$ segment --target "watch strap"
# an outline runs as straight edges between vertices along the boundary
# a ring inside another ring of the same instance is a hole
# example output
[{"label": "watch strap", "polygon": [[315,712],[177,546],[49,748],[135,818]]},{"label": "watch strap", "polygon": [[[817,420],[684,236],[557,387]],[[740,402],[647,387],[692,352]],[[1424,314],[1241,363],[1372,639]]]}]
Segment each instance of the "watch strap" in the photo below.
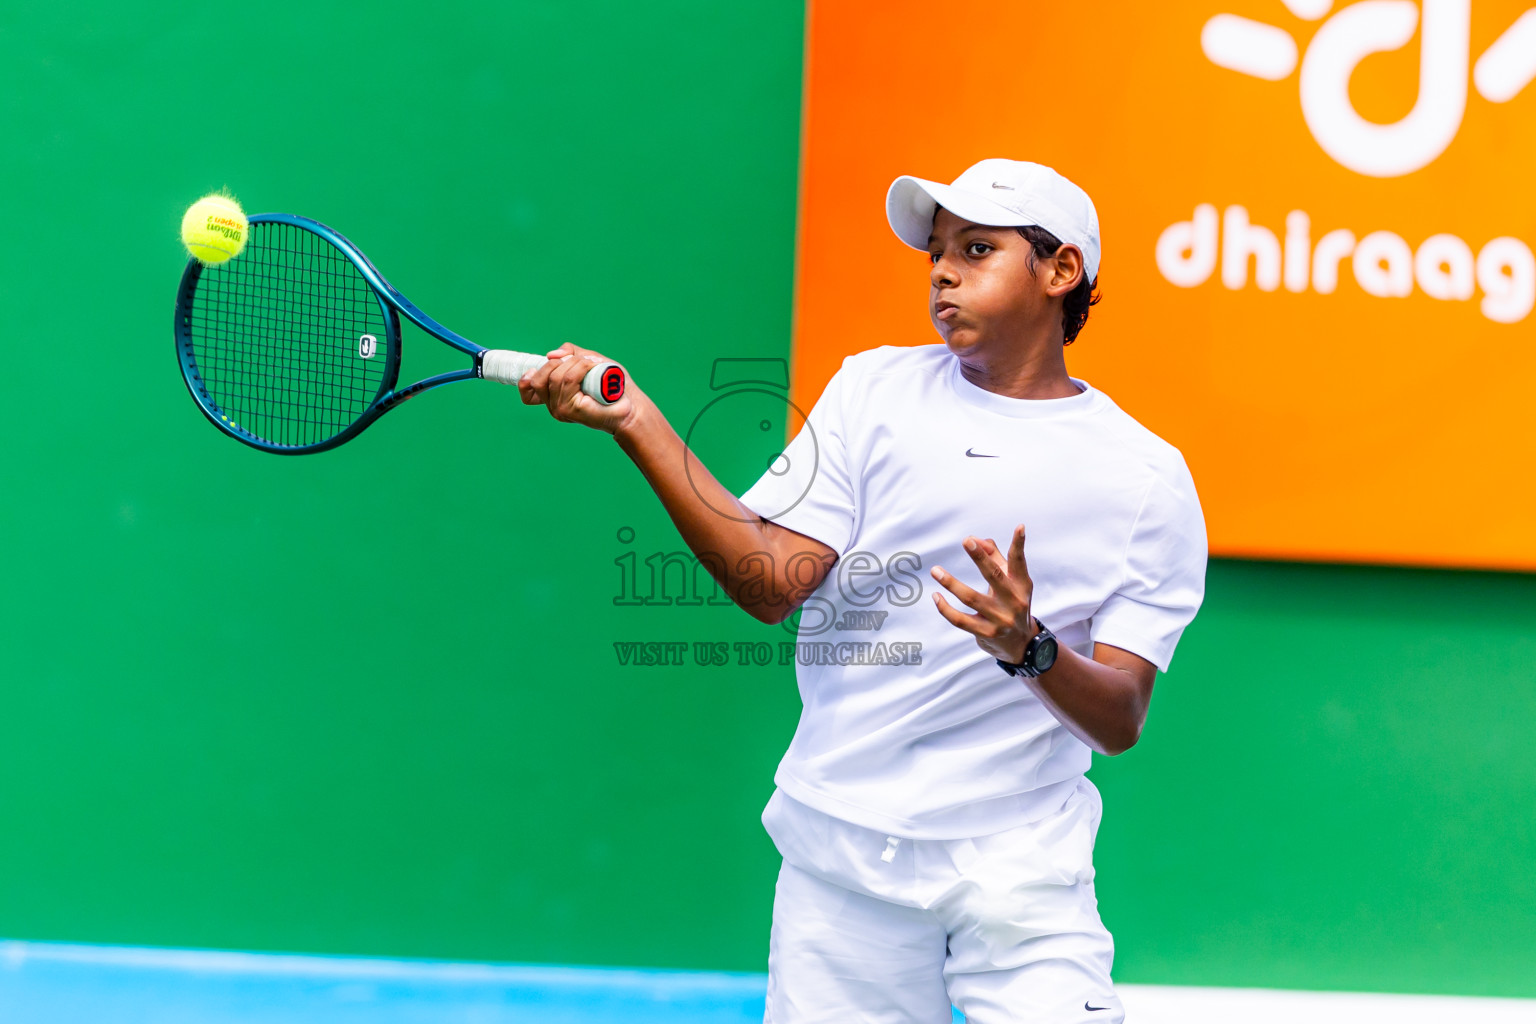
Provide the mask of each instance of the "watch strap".
[{"label": "watch strap", "polygon": [[1055,639],[1054,634],[1040,620],[1034,619],[1039,629],[1026,645],[1023,660],[1016,664],[997,659],[997,663],[1009,676],[1034,678],[1042,673],[1036,666],[1034,655],[1045,639]]}]

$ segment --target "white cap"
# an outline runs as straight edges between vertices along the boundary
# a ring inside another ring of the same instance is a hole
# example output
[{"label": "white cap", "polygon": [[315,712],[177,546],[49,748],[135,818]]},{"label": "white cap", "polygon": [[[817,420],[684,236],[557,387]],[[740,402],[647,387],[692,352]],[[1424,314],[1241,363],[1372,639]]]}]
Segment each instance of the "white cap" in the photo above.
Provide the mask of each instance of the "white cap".
[{"label": "white cap", "polygon": [[886,200],[888,220],[894,232],[904,243],[916,249],[927,250],[936,210],[940,206],[966,221],[991,226],[1039,226],[1082,252],[1087,281],[1096,280],[1101,255],[1097,212],[1091,200],[1082,189],[1049,167],[1029,162],[996,158],[983,160],[969,168],[948,185],[909,176],[898,177],[891,185]]}]

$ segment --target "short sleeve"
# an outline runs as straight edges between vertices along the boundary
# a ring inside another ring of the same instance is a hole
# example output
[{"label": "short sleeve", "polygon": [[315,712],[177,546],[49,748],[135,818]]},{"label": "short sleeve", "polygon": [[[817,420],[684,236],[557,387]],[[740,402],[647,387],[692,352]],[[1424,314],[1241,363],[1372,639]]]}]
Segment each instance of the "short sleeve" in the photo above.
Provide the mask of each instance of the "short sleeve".
[{"label": "short sleeve", "polygon": [[851,373],[847,360],[831,379],[794,439],[763,475],[741,498],[742,502],[763,518],[822,542],[841,555],[852,540],[855,519],[854,490],[849,467],[845,402]]},{"label": "short sleeve", "polygon": [[1181,458],[1175,472],[1157,478],[1149,485],[1126,548],[1121,586],[1100,607],[1090,622],[1091,640],[1127,650],[1154,663],[1162,672],[1167,670],[1182,632],[1192,620],[1203,600],[1208,552],[1205,525],[1192,479]]}]

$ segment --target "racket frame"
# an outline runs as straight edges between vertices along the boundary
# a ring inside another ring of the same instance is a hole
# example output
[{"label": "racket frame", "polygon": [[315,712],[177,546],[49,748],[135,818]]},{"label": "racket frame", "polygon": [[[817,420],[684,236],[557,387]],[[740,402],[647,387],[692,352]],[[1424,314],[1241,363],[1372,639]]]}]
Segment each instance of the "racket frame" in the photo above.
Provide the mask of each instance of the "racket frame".
[{"label": "racket frame", "polygon": [[[249,217],[249,224],[287,224],[312,232],[334,246],[357,268],[371,288],[380,306],[389,335],[385,368],[377,393],[362,414],[348,428],[322,441],[306,445],[282,445],[263,439],[228,421],[205,390],[194,355],[191,328],[192,303],[204,265],[195,258],[189,259],[178,289],[175,316],[175,334],[178,360],[184,382],[201,412],[216,428],[253,448],[276,454],[311,454],[331,449],[351,440],[391,408],[423,392],[451,382],[483,378],[482,363],[486,349],[437,322],[392,286],[354,244],[334,229],[311,218],[285,213],[264,213]],[[435,338],[472,357],[472,366],[431,376],[397,390],[401,356],[401,315]]]}]

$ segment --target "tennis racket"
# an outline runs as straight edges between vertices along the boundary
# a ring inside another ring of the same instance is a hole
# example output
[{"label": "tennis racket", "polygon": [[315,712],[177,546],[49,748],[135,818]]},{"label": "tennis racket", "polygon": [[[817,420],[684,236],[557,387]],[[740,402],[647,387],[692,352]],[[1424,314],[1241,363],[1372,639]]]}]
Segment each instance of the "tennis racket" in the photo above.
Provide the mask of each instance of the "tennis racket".
[{"label": "tennis racket", "polygon": [[[251,216],[249,240],[241,255],[213,267],[190,259],[179,286],[175,314],[178,361],[191,396],[211,423],[225,433],[259,450],[282,454],[304,454],[327,450],[350,440],[390,409],[425,391],[457,380],[484,379],[514,386],[527,371],[547,362],[543,355],[484,348],[437,323],[391,286],[361,251],[338,232],[314,220],[284,213]],[[472,365],[399,387],[402,316],[443,342],[472,357]],[[594,366],[583,378],[582,391],[597,401],[609,405],[623,397],[627,376],[615,363]]]}]

